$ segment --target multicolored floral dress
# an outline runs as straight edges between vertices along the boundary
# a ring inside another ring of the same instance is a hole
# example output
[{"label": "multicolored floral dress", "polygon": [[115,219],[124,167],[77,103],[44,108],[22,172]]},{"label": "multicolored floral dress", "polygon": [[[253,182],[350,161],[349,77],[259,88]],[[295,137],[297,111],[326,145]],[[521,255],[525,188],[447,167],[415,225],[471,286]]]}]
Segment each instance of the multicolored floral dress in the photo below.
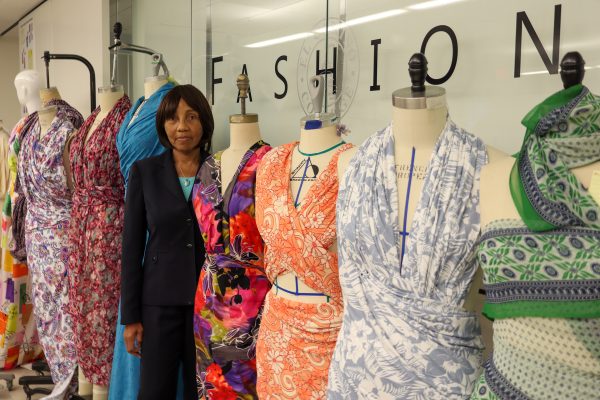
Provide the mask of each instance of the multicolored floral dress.
[{"label": "multicolored floral dress", "polygon": [[534,108],[522,121],[527,129],[523,145],[510,175],[510,191],[521,220],[514,219],[494,221],[486,226],[478,248],[478,261],[484,273],[486,300],[483,313],[493,321],[494,350],[472,395],[471,400],[551,400],[600,398],[600,207],[571,169],[600,161],[600,98],[580,84],[555,93]]},{"label": "multicolored floral dress", "polygon": [[329,302],[316,304],[293,301],[276,295],[271,290],[266,298],[257,347],[258,391],[260,399],[325,399],[330,362],[342,320],[343,303],[338,274],[338,254],[329,250],[336,240],[336,203],[338,191],[337,161],[340,154],[350,148],[352,144],[344,144],[338,148],[325,169],[309,189],[298,208],[294,206],[290,190],[289,174],[293,150],[298,142],[277,147],[267,154],[258,168],[256,194],[256,223],[265,243],[265,268],[270,281],[274,282],[279,275],[293,273],[314,290],[329,296]]},{"label": "multicolored floral dress", "polygon": [[65,393],[73,389],[70,385],[77,365],[75,342],[71,318],[68,312],[68,280],[67,276],[68,250],[68,231],[71,208],[71,193],[68,189],[63,158],[64,147],[68,138],[76,128],[67,118],[68,111],[64,107],[58,107],[57,114],[47,132],[43,134],[36,114],[30,128],[25,127],[25,136],[21,144],[18,166],[19,176],[27,203],[27,213],[25,221],[25,238],[27,254],[27,263],[31,273],[33,302],[38,332],[55,386],[48,399],[62,399]]},{"label": "multicolored floral dress", "polygon": [[195,302],[194,328],[196,348],[198,391],[201,399],[228,400],[244,400],[257,399],[255,347],[264,299],[271,286],[263,266],[263,242],[256,226],[254,200],[256,173],[259,163],[272,147],[260,140],[245,153],[233,178],[223,194],[221,180],[221,151],[206,160],[199,172],[198,182],[195,186],[192,198],[194,208],[205,243],[206,260],[201,272]]},{"label": "multicolored floral dress", "polygon": [[124,189],[115,139],[124,118],[132,105],[129,99],[125,94],[114,106],[93,132],[89,132],[101,108],[96,109],[79,130],[71,142],[70,155],[74,189],[69,238],[69,296],[70,300],[69,307],[73,320],[79,366],[88,380],[96,385],[109,386],[120,294],[121,244],[124,210]]},{"label": "multicolored floral dress", "polygon": [[3,161],[7,162],[9,171],[9,186],[3,206],[2,215],[1,255],[2,259],[0,274],[0,292],[2,296],[0,306],[0,369],[10,369],[41,357],[42,349],[37,334],[31,296],[31,277],[26,263],[15,260],[10,251],[13,245],[12,224],[12,209],[17,197],[15,186],[17,175],[17,159],[20,146],[21,133],[28,118],[34,118],[30,115],[21,119],[12,130],[8,143],[9,149],[8,159]]}]

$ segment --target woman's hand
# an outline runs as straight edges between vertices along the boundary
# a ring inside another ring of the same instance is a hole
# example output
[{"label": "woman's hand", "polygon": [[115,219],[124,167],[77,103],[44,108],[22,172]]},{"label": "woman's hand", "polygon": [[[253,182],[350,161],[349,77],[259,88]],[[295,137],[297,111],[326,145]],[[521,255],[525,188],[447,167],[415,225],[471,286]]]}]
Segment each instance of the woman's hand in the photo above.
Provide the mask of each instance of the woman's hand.
[{"label": "woman's hand", "polygon": [[135,323],[126,325],[125,329],[123,334],[127,352],[132,355],[141,358],[141,354],[143,337],[143,328],[142,323]]}]

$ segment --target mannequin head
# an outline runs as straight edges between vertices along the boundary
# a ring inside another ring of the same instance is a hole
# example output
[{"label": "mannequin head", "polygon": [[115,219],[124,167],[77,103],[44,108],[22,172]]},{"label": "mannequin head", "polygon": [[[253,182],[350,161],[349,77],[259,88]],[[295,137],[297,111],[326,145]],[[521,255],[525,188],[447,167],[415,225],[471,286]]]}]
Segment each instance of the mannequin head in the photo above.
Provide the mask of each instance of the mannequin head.
[{"label": "mannequin head", "polygon": [[14,79],[14,83],[20,104],[26,107],[28,113],[32,113],[38,110],[41,106],[39,95],[39,91],[41,86],[39,75],[36,70],[25,70],[18,73]]}]

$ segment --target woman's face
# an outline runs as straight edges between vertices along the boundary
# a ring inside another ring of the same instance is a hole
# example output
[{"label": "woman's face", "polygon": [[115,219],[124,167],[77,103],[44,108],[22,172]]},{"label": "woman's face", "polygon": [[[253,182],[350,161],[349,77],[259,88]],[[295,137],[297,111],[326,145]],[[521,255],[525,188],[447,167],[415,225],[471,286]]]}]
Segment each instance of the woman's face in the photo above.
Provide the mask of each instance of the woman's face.
[{"label": "woman's face", "polygon": [[182,152],[189,152],[198,148],[202,137],[203,131],[199,114],[186,103],[182,98],[179,102],[175,115],[170,119],[166,119],[164,127],[168,137],[169,141],[175,150]]}]

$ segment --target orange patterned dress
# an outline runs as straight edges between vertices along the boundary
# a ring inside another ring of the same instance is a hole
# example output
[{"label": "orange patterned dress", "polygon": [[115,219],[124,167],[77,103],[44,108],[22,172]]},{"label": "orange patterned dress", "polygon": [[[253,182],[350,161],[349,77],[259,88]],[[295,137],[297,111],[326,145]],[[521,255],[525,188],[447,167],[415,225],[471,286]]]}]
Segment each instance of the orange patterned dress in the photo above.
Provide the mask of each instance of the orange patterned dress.
[{"label": "orange patterned dress", "polygon": [[338,261],[337,254],[328,250],[336,241],[336,227],[335,214],[338,189],[337,162],[340,153],[353,146],[346,143],[336,151],[329,164],[310,188],[298,208],[294,207],[288,174],[281,171],[290,171],[292,152],[298,143],[290,143],[274,149],[264,157],[258,169],[256,189],[256,222],[265,244],[265,267],[268,278],[273,283],[278,275],[293,273],[313,289],[329,296],[329,303],[313,304],[298,302],[279,297],[271,290],[266,298],[256,351],[258,377],[257,390],[260,399],[325,399],[329,366],[341,323],[343,306],[341,290],[338,277]]}]

